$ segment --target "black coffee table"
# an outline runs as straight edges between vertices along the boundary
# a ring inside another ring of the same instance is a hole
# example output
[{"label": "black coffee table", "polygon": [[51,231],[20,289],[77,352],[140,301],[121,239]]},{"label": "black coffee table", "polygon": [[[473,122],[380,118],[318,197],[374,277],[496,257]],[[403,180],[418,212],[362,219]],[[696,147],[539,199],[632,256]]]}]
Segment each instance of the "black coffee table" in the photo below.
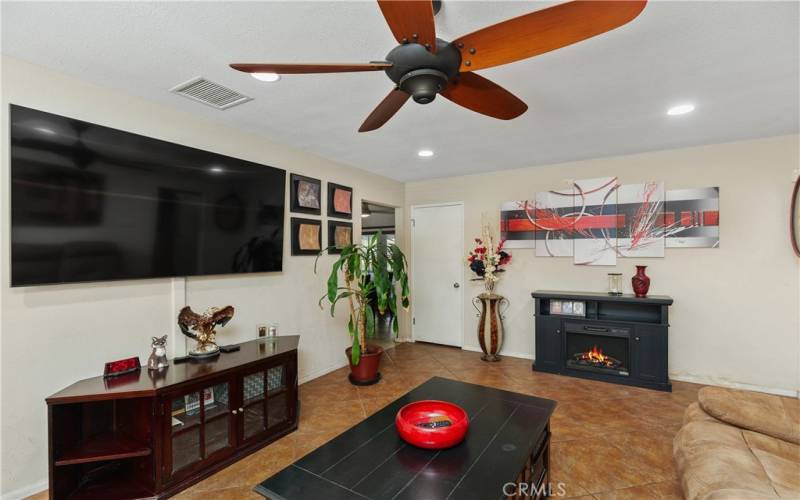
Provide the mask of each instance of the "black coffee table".
[{"label": "black coffee table", "polygon": [[[438,377],[434,377],[360,423],[256,486],[256,491],[272,500],[347,499],[499,499],[516,492],[514,482],[524,482],[539,488],[549,482],[549,419],[556,406],[554,401]],[[398,437],[394,422],[398,410],[407,403],[427,399],[438,399],[453,402],[463,407],[470,416],[470,426],[466,439],[455,447],[445,450],[424,450],[407,444]]]}]

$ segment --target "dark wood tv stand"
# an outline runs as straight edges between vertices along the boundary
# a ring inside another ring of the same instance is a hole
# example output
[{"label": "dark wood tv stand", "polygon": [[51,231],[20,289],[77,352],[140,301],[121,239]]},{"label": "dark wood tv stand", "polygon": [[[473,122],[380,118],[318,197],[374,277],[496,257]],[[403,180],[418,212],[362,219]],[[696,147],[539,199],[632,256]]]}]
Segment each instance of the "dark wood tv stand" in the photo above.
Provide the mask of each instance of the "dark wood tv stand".
[{"label": "dark wood tv stand", "polygon": [[114,378],[95,377],[77,382],[47,398],[49,443],[49,494],[51,499],[101,498],[106,499],[161,498],[170,496],[249,454],[297,428],[297,349],[299,336],[284,336],[271,339],[260,339],[242,343],[238,352],[224,353],[208,361],[193,360],[174,364],[159,372],[142,371]]}]

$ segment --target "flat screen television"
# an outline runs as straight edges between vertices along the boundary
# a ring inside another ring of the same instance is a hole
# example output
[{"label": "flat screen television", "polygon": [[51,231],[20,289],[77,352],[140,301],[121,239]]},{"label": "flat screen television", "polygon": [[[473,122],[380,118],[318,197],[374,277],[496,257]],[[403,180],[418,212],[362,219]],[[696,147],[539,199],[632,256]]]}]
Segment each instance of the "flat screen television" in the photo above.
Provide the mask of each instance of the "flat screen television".
[{"label": "flat screen television", "polygon": [[282,268],[285,189],[284,170],[15,105],[10,106],[11,212],[11,286],[21,286],[113,280],[278,271]]}]

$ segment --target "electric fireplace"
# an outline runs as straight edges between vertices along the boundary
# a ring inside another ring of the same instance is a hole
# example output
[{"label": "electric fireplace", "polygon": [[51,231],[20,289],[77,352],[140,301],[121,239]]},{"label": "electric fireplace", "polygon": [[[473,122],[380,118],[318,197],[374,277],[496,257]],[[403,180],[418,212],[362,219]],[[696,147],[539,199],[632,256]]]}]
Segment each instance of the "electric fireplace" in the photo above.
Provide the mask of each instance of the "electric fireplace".
[{"label": "electric fireplace", "polygon": [[[535,301],[535,355],[533,370],[667,391],[672,390],[668,375],[668,310],[674,299],[664,296],[636,297],[632,295],[613,296],[603,293],[581,292],[537,291],[532,294]],[[564,312],[564,303],[581,303],[578,315],[572,306],[569,314]]]}]

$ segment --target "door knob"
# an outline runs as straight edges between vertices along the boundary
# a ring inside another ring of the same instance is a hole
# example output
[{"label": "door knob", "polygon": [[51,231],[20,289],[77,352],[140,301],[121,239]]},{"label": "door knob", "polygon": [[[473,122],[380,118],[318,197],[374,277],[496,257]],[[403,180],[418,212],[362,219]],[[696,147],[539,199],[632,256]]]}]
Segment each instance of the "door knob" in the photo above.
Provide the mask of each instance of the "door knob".
[{"label": "door knob", "polygon": [[456,282],[456,283],[453,284],[453,287],[457,289],[458,288],[460,287],[460,284]]},{"label": "door knob", "polygon": [[243,413],[243,408],[240,407],[239,410],[240,413]]},{"label": "door knob", "polygon": [[233,409],[235,410],[232,410],[232,414],[235,415],[237,414],[237,410]]}]

